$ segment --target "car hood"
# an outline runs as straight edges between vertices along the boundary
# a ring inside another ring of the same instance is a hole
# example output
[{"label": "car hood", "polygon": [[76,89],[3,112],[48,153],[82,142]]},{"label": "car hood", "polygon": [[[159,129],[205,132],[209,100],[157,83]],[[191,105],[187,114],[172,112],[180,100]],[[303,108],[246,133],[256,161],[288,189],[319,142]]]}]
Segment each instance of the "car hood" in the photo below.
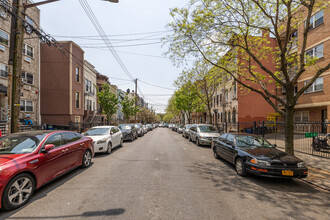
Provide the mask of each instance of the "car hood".
[{"label": "car hood", "polygon": [[220,137],[220,134],[218,133],[201,133],[198,135],[202,136],[216,138]]},{"label": "car hood", "polygon": [[128,129],[124,129],[120,131],[122,131],[122,133],[129,133],[133,130]]},{"label": "car hood", "polygon": [[261,148],[249,149],[245,149],[239,148],[242,150],[248,153],[252,156],[254,156],[258,159],[268,160],[272,160],[284,163],[297,163],[303,161],[298,158],[294,156],[289,155],[286,153],[275,148]]},{"label": "car hood", "polygon": [[85,136],[90,138],[94,141],[98,141],[104,138],[110,137],[107,135],[102,135],[98,136]]},{"label": "car hood", "polygon": [[25,157],[28,154],[3,154],[1,155],[0,156],[0,166],[3,166],[11,162],[13,162],[18,159]]}]

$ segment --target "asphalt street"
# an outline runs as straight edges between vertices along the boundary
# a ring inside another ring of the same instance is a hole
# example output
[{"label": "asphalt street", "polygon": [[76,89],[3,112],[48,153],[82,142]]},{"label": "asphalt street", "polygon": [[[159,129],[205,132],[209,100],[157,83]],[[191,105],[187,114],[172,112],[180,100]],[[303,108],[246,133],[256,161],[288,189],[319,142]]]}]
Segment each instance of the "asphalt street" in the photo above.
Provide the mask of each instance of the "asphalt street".
[{"label": "asphalt street", "polygon": [[78,168],[36,191],[30,202],[20,209],[9,212],[0,211],[0,219],[125,219],[265,219],[329,219],[330,213],[330,194],[319,190],[298,180],[270,179],[253,176],[239,177],[234,170],[233,166],[222,160],[216,160],[210,148],[204,147],[199,147],[185,139],[181,135],[166,128],[158,128],[133,142],[125,142],[124,147],[114,150],[111,155],[99,154],[93,160],[93,165],[87,169]]}]

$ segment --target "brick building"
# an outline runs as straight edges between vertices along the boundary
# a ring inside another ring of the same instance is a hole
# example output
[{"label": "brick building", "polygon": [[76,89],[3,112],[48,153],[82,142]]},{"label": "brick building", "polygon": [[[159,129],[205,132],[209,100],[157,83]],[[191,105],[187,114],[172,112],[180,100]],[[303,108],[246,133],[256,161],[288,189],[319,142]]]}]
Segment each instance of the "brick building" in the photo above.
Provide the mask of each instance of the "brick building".
[{"label": "brick building", "polygon": [[84,52],[78,45],[71,41],[60,42],[63,46],[64,53],[54,47],[50,47],[44,43],[41,44],[41,107],[42,123],[58,125],[69,125],[70,122],[83,122],[84,110],[84,70],[83,66],[84,60]]},{"label": "brick building", "polygon": [[[306,55],[318,59],[314,65],[306,68],[306,70],[299,79],[295,89],[297,92],[313,77],[316,72],[316,67],[319,68],[323,67],[329,64],[330,60],[330,11],[329,2],[326,7],[322,9],[318,8],[315,8],[310,21],[311,26],[308,35],[306,49]],[[295,122],[324,122],[330,118],[330,71],[328,70],[321,75],[304,94],[301,95],[295,107],[295,114],[294,118]],[[305,13],[303,20],[299,25],[297,30],[292,35],[297,39],[296,44],[292,49],[292,53],[300,53],[303,39],[303,34],[307,15]],[[285,90],[281,89],[277,90],[279,95],[285,95]],[[292,70],[293,72],[297,71],[297,67],[293,66]],[[321,4],[324,6],[327,4]]]}]

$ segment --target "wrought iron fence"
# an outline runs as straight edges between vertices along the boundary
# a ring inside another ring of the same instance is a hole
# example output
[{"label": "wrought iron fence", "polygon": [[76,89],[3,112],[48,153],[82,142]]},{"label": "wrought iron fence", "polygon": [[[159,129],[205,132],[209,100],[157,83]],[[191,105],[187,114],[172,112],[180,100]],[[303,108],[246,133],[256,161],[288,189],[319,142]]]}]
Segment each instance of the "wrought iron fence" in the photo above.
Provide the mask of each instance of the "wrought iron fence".
[{"label": "wrought iron fence", "polygon": [[[295,151],[312,155],[328,158],[330,158],[330,123],[314,122],[307,122],[305,123],[294,123],[294,147]],[[284,149],[285,145],[285,123],[283,122],[252,121],[254,122],[225,123],[219,124],[218,128],[220,132],[239,132],[255,134],[262,135],[269,141],[273,144],[275,144],[280,148]],[[320,147],[313,147],[313,141],[314,137],[317,140]]]}]

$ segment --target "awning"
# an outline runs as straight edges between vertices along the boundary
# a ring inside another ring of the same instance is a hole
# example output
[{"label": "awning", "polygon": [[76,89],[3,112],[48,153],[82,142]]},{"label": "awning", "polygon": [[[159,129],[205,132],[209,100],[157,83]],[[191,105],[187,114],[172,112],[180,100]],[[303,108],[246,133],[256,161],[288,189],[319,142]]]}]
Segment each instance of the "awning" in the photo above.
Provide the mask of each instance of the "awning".
[{"label": "awning", "polygon": [[6,87],[2,84],[0,84],[0,93],[5,94],[7,94],[7,87]]}]

